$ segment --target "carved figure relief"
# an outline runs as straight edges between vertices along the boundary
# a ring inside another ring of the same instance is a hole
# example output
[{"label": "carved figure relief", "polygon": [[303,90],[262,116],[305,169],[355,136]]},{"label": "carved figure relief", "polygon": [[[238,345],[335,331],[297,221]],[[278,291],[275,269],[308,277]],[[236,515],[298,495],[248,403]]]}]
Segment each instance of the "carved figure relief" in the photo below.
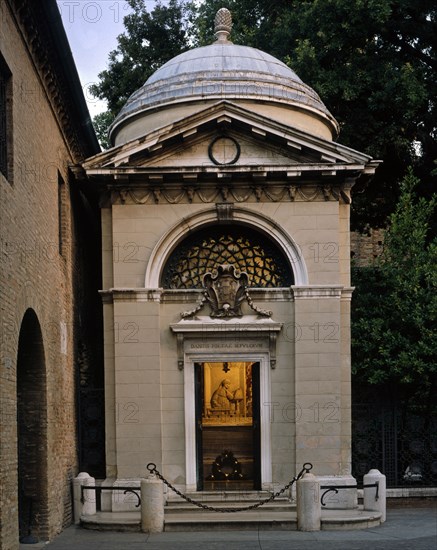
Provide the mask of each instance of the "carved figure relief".
[{"label": "carved figure relief", "polygon": [[212,395],[210,402],[212,410],[230,410],[231,405],[234,401],[234,394],[230,391],[230,387],[231,383],[229,379],[223,379],[220,384],[217,388]]}]

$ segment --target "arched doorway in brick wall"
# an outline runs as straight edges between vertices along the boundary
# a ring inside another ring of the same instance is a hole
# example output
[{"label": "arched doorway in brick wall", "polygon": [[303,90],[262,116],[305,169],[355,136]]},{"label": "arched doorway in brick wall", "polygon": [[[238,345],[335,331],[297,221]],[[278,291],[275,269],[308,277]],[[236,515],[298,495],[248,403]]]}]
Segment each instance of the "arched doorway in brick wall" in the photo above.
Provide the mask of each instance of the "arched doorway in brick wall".
[{"label": "arched doorway in brick wall", "polygon": [[43,539],[48,537],[47,472],[47,401],[45,357],[41,327],[34,309],[28,309],[23,318],[19,335],[17,366],[17,429],[19,526],[20,540],[31,535]]}]

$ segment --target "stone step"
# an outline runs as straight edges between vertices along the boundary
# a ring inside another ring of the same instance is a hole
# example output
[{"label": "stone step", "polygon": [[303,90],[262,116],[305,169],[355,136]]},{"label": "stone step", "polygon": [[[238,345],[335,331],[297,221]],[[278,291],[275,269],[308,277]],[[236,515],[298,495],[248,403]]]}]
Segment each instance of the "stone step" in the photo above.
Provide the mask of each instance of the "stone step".
[{"label": "stone step", "polygon": [[[271,510],[258,510],[230,513],[225,513],[202,511],[195,513],[182,512],[173,514],[165,513],[165,520],[164,531],[241,530],[297,530],[297,524],[296,512],[292,509],[286,512],[277,512],[273,514]],[[377,527],[381,521],[381,514],[377,512],[364,511],[360,508],[352,510],[322,510],[322,530],[353,530]],[[98,512],[94,516],[81,516],[81,524],[84,528],[91,529],[121,531],[141,531],[141,525],[140,512]]]},{"label": "stone step", "polygon": [[[242,492],[228,493],[207,492],[189,493],[185,495],[194,501],[204,505],[216,508],[246,508],[272,497],[271,493],[266,492],[252,492],[249,494],[244,494],[242,499]],[[167,513],[173,513],[176,511],[196,513],[206,511],[200,507],[188,502],[177,495],[172,495],[167,501],[165,509]],[[257,509],[262,508],[271,511],[285,512],[295,508],[295,505],[290,503],[288,498],[281,496],[276,498],[272,501],[264,504]]]},{"label": "stone step", "polygon": [[[186,496],[196,501],[204,503],[215,502],[227,506],[227,504],[231,502],[251,504],[269,498],[273,493],[266,491],[237,491],[233,492],[229,491],[223,492],[213,492],[203,491],[201,492],[191,492],[185,493]],[[167,497],[167,503],[170,504],[184,502],[186,501],[181,497],[172,492]],[[276,502],[289,502],[288,496],[280,495],[273,500]]]},{"label": "stone step", "polygon": [[[208,512],[208,511],[187,502],[175,502],[165,506],[165,514],[188,513],[196,513]],[[269,502],[259,507],[258,510],[263,510],[268,513],[287,512],[295,511],[296,506],[286,501],[282,502]],[[245,508],[257,503],[259,501],[250,502],[246,501],[242,502],[229,502],[225,503],[222,501],[209,501],[201,503],[216,508],[224,509]]]},{"label": "stone step", "polygon": [[98,512],[94,515],[82,515],[80,521],[82,527],[93,530],[122,531],[141,531],[141,512]]},{"label": "stone step", "polygon": [[297,525],[296,514],[284,512],[278,512],[273,515],[265,512],[253,511],[228,513],[208,512],[200,512],[200,514],[190,514],[166,515],[164,528],[166,532],[176,531],[248,530],[297,530]]},{"label": "stone step", "polygon": [[[165,520],[165,531],[192,531],[217,530],[297,530],[297,519],[295,511],[283,512],[272,514],[259,510],[234,513],[201,512],[200,514],[166,515]],[[374,527],[380,525],[381,514],[377,512],[369,512],[357,509],[358,510],[322,510],[321,530],[356,530]]]},{"label": "stone step", "polygon": [[382,515],[380,512],[368,511],[364,511],[360,505],[357,509],[351,510],[322,510],[322,530],[355,530],[371,528],[375,527],[381,524],[381,519]]}]

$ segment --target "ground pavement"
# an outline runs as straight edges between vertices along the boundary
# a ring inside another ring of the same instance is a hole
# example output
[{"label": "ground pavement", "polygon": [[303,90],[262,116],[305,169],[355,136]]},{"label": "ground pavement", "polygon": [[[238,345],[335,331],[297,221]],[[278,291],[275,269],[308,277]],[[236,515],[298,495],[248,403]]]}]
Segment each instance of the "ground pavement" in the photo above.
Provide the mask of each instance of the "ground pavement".
[{"label": "ground pavement", "polygon": [[386,523],[373,529],[350,531],[322,531],[314,533],[307,533],[295,531],[225,531],[166,533],[150,535],[142,533],[128,533],[91,531],[73,526],[69,527],[50,543],[39,543],[35,545],[21,545],[19,550],[44,549],[49,550],[208,550],[286,550],[290,549],[309,550],[437,550],[437,501],[425,507],[411,507],[388,509]]}]

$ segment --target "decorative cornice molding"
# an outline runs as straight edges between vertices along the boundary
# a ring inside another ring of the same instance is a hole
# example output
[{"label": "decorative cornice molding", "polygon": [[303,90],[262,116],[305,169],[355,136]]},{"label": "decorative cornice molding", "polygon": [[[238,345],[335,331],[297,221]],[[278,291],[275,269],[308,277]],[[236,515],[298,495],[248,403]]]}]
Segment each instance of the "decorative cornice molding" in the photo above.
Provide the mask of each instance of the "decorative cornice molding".
[{"label": "decorative cornice molding", "polygon": [[345,287],[342,289],[341,300],[344,301],[349,301],[349,303],[352,299],[352,295],[355,289],[355,287]]},{"label": "decorative cornice molding", "polygon": [[103,303],[120,302],[160,302],[163,289],[127,288],[112,288],[108,290],[100,290],[99,293],[101,295]]},{"label": "decorative cornice molding", "polygon": [[[256,301],[269,302],[293,302],[294,297],[291,288],[250,288],[250,294]],[[161,296],[161,303],[192,303],[200,300],[202,296],[203,290],[201,289],[163,289]]]},{"label": "decorative cornice molding", "polygon": [[314,285],[312,286],[292,286],[293,291],[295,300],[302,299],[315,299],[326,298],[341,299],[344,288],[342,285]]},{"label": "decorative cornice molding", "polygon": [[[65,51],[68,45],[56,2],[39,3],[26,0],[6,0],[14,17],[41,81],[42,85],[70,149],[74,162],[82,162],[86,157],[101,151],[98,144],[87,109],[81,86],[71,53]],[[87,115],[87,121],[83,120]]]},{"label": "decorative cornice molding", "polygon": [[[246,339],[254,337],[258,340],[259,344],[265,339],[270,356],[270,365],[273,370],[276,366],[276,347],[277,335],[282,329],[283,323],[276,322],[270,318],[248,315],[239,318],[217,319],[205,316],[200,316],[193,319],[182,319],[178,323],[170,324],[170,328],[177,336],[177,345],[178,367],[181,371],[184,366],[184,339],[188,337],[201,337],[203,342],[208,339],[225,338],[240,337],[243,333]],[[244,345],[244,343],[239,343],[239,345]]]},{"label": "decorative cornice molding", "polygon": [[289,185],[259,184],[251,186],[225,185],[213,187],[208,185],[188,186],[181,185],[177,187],[162,186],[138,189],[124,188],[111,191],[111,204],[182,204],[201,203],[205,204],[214,203],[220,204],[223,212],[223,201],[229,201],[229,204],[249,202],[292,202],[337,201],[347,204],[351,204],[350,190],[342,187],[325,185],[305,186]]},{"label": "decorative cornice molding", "polygon": [[[205,145],[209,144],[213,137],[225,134],[230,137],[229,130],[233,128],[233,138],[239,140],[244,136],[253,140],[264,148],[268,145],[288,159],[280,169],[295,175],[309,171],[317,171],[331,177],[333,172],[340,173],[356,171],[358,175],[366,172],[370,176],[380,163],[367,155],[340,144],[300,130],[287,123],[281,123],[253,111],[249,105],[243,107],[234,103],[231,97],[203,106],[199,104],[199,110],[169,124],[159,127],[147,134],[116,146],[86,161],[84,166],[89,176],[113,176],[123,174],[147,173],[157,168],[156,160],[167,171],[176,171],[174,165],[170,166],[162,165],[167,154],[177,154],[183,165],[180,153],[188,143],[194,144],[205,139]],[[205,156],[204,161],[197,168],[200,174],[206,169],[214,168],[218,171],[229,170],[246,172],[248,167],[243,164],[235,164],[217,165]],[[259,166],[259,172],[279,168],[271,166]],[[186,165],[180,171],[186,173]],[[205,166],[205,162],[211,166]]]},{"label": "decorative cornice molding", "polygon": [[[129,301],[171,303],[193,303],[199,301],[203,293],[203,289],[164,289],[160,288],[156,289],[136,288],[114,288],[107,290],[100,290],[99,293],[103,303],[112,303],[115,301]],[[293,302],[294,298],[293,293],[291,288],[250,288],[250,294],[255,300],[265,302]]]}]

